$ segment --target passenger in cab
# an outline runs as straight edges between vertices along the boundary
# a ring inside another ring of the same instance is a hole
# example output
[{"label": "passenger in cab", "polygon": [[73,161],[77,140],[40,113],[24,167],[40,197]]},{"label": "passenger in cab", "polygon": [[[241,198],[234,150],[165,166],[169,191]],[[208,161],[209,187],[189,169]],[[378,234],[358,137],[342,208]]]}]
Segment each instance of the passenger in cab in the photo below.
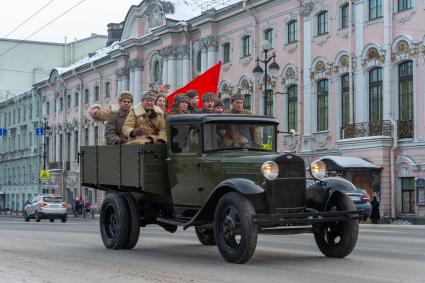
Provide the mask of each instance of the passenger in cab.
[{"label": "passenger in cab", "polygon": [[114,145],[127,143],[128,139],[123,135],[122,129],[128,114],[129,113],[133,103],[133,97],[130,92],[124,91],[119,96],[118,101],[120,109],[116,112],[112,113],[106,124],[105,131],[105,139],[107,145]]},{"label": "passenger in cab", "polygon": [[214,106],[215,100],[216,98],[214,93],[210,92],[209,92],[205,94],[204,94],[202,98],[204,106],[204,107],[201,112],[204,113],[210,113],[210,114],[214,113]]},{"label": "passenger in cab", "polygon": [[129,143],[132,144],[159,143],[164,143],[167,141],[167,137],[165,124],[164,113],[159,107],[155,106],[156,96],[153,91],[146,91],[142,97],[142,102],[135,105],[130,111],[124,123],[123,130],[124,135],[129,138]]},{"label": "passenger in cab", "polygon": [[252,115],[252,112],[243,108],[244,102],[244,97],[242,94],[236,93],[238,94],[233,94],[231,97],[231,109],[224,112],[227,114],[231,114],[248,115]]},{"label": "passenger in cab", "polygon": [[247,143],[248,145],[248,139],[243,136],[240,131],[240,126],[238,125],[230,125],[228,129],[226,129],[225,134],[222,140],[222,146],[227,147],[244,147]]}]

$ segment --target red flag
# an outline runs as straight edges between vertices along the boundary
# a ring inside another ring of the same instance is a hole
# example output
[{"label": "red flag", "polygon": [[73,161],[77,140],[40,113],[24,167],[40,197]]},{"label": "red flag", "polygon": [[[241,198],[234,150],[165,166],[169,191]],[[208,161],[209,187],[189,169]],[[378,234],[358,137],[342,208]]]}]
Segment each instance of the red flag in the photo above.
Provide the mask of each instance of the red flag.
[{"label": "red flag", "polygon": [[202,95],[208,92],[212,92],[216,95],[218,86],[221,68],[221,60],[220,62],[203,73],[190,82],[185,86],[175,91],[167,96],[168,103],[168,107],[167,111],[170,111],[172,105],[174,101],[174,97],[178,94],[186,93],[188,91],[193,89],[198,91],[198,95],[200,100],[200,104],[199,107],[202,108],[203,106],[202,99]]}]

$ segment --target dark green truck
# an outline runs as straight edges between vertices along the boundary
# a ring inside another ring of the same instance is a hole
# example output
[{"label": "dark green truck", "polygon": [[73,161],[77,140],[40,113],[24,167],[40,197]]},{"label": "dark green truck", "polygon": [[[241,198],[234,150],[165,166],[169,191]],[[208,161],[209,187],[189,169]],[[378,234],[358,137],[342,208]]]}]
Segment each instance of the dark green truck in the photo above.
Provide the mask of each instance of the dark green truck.
[{"label": "dark green truck", "polygon": [[[356,190],[350,182],[339,178],[326,178],[326,166],[321,160],[306,166],[302,158],[292,153],[280,153],[276,151],[277,131],[277,119],[260,116],[192,114],[171,116],[168,121],[168,144],[100,146],[82,146],[80,153],[81,185],[106,191],[106,196],[101,208],[100,227],[103,244],[110,249],[131,249],[137,244],[141,227],[154,223],[173,233],[181,226],[185,229],[194,225],[198,240],[205,245],[216,245],[225,260],[234,263],[244,263],[252,257],[256,247],[258,233],[283,235],[305,233],[313,233],[319,248],[325,256],[341,258],[350,254],[357,241],[359,220],[362,216],[344,192]],[[313,179],[305,178],[307,166]]]}]

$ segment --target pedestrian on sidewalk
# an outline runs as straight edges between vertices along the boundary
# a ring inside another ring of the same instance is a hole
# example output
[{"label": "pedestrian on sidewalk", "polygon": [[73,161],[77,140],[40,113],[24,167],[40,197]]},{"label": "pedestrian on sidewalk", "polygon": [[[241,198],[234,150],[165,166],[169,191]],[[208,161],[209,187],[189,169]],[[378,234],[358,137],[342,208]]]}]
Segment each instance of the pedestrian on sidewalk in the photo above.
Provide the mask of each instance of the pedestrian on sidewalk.
[{"label": "pedestrian on sidewalk", "polygon": [[373,196],[373,199],[370,204],[371,204],[372,208],[371,213],[370,219],[371,217],[372,224],[378,224],[380,219],[380,212],[379,207],[380,209],[380,204],[376,196]]}]

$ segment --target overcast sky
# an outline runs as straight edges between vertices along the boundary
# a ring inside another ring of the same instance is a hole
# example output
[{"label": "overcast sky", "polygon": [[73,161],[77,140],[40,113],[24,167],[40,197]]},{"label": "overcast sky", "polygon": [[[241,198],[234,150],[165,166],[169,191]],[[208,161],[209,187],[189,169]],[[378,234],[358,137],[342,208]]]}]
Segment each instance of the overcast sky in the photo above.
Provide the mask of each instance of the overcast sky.
[{"label": "overcast sky", "polygon": [[82,1],[82,3],[66,14],[28,39],[29,40],[60,42],[64,42],[64,38],[67,37],[68,42],[74,40],[74,38],[81,39],[89,36],[92,33],[107,35],[107,24],[113,22],[117,23],[123,21],[131,5],[138,5],[142,0],[12,0],[10,1],[2,0],[0,12],[0,38],[4,38],[6,35],[47,4],[51,2],[48,6],[17,30],[6,37],[13,39],[24,39],[57,17]]}]

